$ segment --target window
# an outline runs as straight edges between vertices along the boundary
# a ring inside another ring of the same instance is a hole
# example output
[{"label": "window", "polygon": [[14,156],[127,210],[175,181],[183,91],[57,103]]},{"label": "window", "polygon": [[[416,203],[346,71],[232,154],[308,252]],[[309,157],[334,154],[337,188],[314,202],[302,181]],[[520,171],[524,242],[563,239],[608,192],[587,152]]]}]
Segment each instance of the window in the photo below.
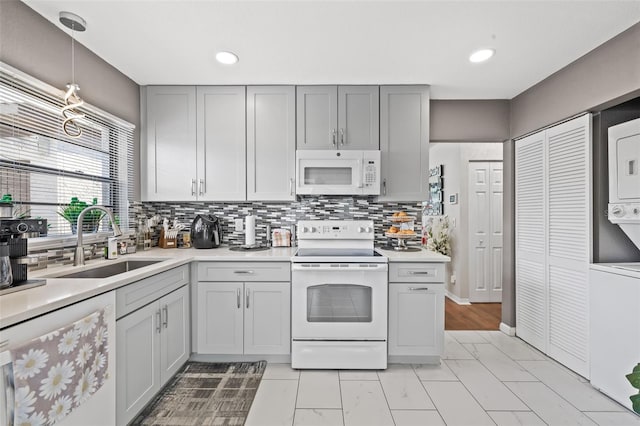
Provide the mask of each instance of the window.
[{"label": "window", "polygon": [[[132,199],[133,155],[133,125],[87,104],[78,110],[86,116],[78,122],[84,133],[78,138],[70,138],[62,130],[62,118],[60,111],[64,104],[62,92],[0,62],[0,194],[11,194],[14,201],[14,217],[47,218],[49,237],[72,234],[71,223],[60,215],[74,197],[89,204],[96,203],[112,209],[124,231],[129,228],[130,221],[128,203]],[[108,221],[105,217],[101,222],[99,230],[107,230]]]}]

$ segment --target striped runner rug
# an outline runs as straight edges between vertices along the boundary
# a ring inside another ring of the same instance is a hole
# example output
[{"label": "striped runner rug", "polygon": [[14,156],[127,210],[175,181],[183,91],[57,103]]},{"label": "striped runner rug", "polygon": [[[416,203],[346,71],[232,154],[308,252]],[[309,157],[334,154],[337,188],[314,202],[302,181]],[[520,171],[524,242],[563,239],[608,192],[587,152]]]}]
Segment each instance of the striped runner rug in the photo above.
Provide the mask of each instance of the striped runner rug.
[{"label": "striped runner rug", "polygon": [[220,363],[188,362],[165,386],[158,394],[133,421],[131,425],[183,426],[208,425],[224,425],[235,426],[244,424],[266,366],[266,360],[256,362]]}]

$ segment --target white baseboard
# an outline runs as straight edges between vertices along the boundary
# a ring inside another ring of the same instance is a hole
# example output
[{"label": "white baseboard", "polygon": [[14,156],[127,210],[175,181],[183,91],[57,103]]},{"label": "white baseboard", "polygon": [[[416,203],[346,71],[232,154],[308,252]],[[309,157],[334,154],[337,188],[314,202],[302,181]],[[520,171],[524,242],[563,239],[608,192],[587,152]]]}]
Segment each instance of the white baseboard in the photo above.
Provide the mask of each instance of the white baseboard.
[{"label": "white baseboard", "polygon": [[515,336],[516,332],[516,328],[514,327],[509,326],[504,323],[501,322],[499,327],[500,331],[510,336]]},{"label": "white baseboard", "polygon": [[445,296],[447,297],[456,303],[460,305],[470,305],[468,298],[460,298],[447,290]]}]

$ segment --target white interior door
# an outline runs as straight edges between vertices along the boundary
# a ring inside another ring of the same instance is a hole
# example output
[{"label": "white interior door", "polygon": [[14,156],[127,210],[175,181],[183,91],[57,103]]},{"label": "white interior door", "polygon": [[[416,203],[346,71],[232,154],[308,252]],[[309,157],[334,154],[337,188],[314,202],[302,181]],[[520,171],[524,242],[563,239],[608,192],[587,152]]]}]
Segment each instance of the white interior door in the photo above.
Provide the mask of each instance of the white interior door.
[{"label": "white interior door", "polygon": [[503,227],[502,216],[503,179],[502,162],[470,162],[468,168],[469,186],[469,302],[501,302],[502,298]]}]

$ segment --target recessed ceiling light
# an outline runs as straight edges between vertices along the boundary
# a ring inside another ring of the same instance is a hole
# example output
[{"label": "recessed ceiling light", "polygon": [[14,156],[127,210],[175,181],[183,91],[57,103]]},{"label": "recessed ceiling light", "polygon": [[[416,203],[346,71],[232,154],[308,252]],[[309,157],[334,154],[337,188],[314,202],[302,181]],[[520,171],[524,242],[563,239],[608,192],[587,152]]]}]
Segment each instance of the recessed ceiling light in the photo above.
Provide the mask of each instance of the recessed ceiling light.
[{"label": "recessed ceiling light", "polygon": [[495,49],[481,49],[474,52],[470,55],[469,60],[474,63],[477,63],[486,61],[492,57],[495,53]]},{"label": "recessed ceiling light", "polygon": [[221,63],[226,65],[230,65],[234,64],[238,62],[238,56],[231,52],[225,51],[221,51],[216,54],[216,60]]}]

